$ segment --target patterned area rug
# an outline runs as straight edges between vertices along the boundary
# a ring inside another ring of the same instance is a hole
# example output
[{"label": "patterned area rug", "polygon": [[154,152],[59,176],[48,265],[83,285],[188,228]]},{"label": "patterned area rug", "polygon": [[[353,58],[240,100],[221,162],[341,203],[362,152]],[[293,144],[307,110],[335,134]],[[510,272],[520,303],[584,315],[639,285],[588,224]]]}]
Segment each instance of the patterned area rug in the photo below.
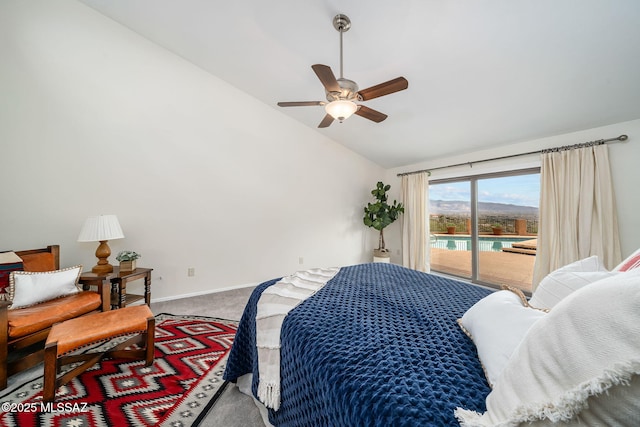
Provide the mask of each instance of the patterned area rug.
[{"label": "patterned area rug", "polygon": [[[155,360],[153,366],[145,367],[144,361],[118,360],[104,360],[57,390],[55,403],[49,405],[42,402],[43,375],[6,390],[0,395],[2,410],[0,414],[0,426],[59,426],[63,427],[140,426],[198,426],[226,385],[222,377],[237,327],[237,322],[200,316],[180,316],[161,314],[156,317],[155,346]],[[93,350],[112,347],[118,340],[114,340],[109,343],[98,345]]]}]

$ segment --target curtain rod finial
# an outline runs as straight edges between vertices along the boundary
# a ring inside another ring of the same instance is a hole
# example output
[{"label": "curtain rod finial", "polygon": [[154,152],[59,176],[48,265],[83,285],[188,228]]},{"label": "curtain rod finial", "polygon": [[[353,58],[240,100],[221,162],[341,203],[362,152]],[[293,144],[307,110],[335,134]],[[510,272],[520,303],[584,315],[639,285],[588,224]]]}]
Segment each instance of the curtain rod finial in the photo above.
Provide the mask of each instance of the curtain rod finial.
[{"label": "curtain rod finial", "polygon": [[618,138],[618,140],[622,141],[626,141],[628,138],[628,136],[626,135],[620,135]]}]

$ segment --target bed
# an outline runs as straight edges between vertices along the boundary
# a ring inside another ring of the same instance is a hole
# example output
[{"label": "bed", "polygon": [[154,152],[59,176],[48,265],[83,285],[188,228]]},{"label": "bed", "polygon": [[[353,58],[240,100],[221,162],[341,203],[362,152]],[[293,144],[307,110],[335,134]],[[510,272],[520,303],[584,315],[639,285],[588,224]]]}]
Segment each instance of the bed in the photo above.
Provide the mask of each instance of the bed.
[{"label": "bed", "polygon": [[[640,426],[640,301],[640,249],[610,271],[596,255],[566,265],[544,277],[529,300],[516,289],[495,291],[382,262],[338,268],[291,309],[284,308],[275,343],[265,340],[265,320],[278,319],[264,307],[282,307],[282,296],[291,297],[286,283],[298,280],[303,288],[309,271],[262,283],[255,289],[244,311],[224,376],[226,380],[244,382],[252,375],[250,391],[268,406],[268,421],[275,426],[447,426],[479,427],[498,426],[540,427],[558,423],[564,427],[595,426]],[[272,385],[274,363],[278,381]]]},{"label": "bed", "polygon": [[[460,329],[456,321],[476,302],[490,294],[490,290],[434,275],[419,272],[391,264],[375,263],[344,267],[318,291],[288,313],[282,324],[280,358],[280,406],[277,410],[269,409],[269,422],[277,426],[459,426],[453,412],[458,406],[480,412],[485,411],[485,400],[490,390],[473,343]],[[256,397],[259,380],[256,340],[256,315],[258,301],[265,290],[277,283],[279,278],[261,284],[255,289],[246,306],[228,362],[224,379],[234,382],[246,374],[253,374],[252,391]]]}]

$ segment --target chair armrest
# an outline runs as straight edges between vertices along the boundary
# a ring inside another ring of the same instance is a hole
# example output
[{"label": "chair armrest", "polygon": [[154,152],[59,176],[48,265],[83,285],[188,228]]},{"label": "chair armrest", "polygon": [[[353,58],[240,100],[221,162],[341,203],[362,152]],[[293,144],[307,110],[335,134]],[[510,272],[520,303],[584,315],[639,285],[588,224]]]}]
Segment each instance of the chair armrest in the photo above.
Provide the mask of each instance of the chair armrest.
[{"label": "chair armrest", "polygon": [[91,286],[97,286],[97,293],[100,294],[102,303],[101,307],[101,311],[110,311],[111,307],[110,282],[107,277],[101,276],[86,277],[80,276],[79,282],[82,286],[84,290],[90,290]]},{"label": "chair armrest", "polygon": [[110,290],[111,292],[111,287],[109,282],[105,283],[103,282],[98,285],[98,291],[101,296],[102,304],[101,311],[110,311],[111,307],[111,297]]}]

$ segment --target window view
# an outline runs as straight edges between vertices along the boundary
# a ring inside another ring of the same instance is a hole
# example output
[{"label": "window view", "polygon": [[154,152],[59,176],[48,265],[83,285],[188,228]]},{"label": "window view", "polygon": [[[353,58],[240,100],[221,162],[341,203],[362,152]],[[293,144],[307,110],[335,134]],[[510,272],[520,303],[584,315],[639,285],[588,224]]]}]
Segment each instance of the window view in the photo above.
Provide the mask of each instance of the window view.
[{"label": "window view", "polygon": [[430,186],[430,198],[431,266],[432,270],[467,278],[477,282],[495,285],[507,284],[530,292],[536,252],[538,221],[539,185],[539,172],[529,172],[506,175],[474,177],[454,182],[433,182]]}]

